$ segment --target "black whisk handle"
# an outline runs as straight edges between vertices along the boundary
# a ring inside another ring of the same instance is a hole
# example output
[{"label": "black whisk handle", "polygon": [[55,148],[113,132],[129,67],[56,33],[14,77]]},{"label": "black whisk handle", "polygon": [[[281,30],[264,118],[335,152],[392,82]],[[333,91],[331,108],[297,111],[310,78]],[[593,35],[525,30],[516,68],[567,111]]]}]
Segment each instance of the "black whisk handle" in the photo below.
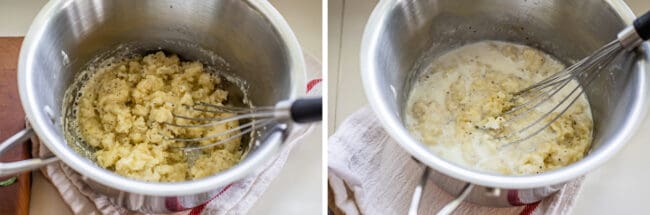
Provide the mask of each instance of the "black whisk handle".
[{"label": "black whisk handle", "polygon": [[291,105],[290,109],[291,117],[294,122],[301,123],[317,122],[322,120],[322,96],[317,98],[308,98],[298,99],[294,101]]},{"label": "black whisk handle", "polygon": [[647,12],[636,19],[633,24],[636,31],[643,40],[649,40],[650,38],[650,11]]}]

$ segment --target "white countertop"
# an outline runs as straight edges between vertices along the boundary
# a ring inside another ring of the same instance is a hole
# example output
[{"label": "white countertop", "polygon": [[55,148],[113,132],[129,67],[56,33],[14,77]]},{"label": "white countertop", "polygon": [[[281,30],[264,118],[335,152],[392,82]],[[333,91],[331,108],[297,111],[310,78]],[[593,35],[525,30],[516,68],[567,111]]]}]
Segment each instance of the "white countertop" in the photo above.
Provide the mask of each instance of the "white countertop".
[{"label": "white countertop", "polygon": [[[249,214],[316,214],[322,210],[322,158],[321,129],[319,125],[302,143],[295,147],[280,174],[272,183],[269,188],[252,208]],[[321,0],[271,0],[270,1],[286,19],[303,47],[305,53],[320,59],[322,55]],[[34,16],[47,1],[43,0],[0,0],[0,36],[24,36]],[[33,177],[30,207],[30,214],[34,215],[67,214],[73,214],[62,200],[53,186],[38,172],[34,172]]]},{"label": "white countertop", "polygon": [[[367,103],[362,89],[358,68],[358,53],[361,36],[367,18],[377,0],[329,0],[329,79],[329,133],[331,134],[345,117]],[[600,168],[588,175],[574,213],[579,214],[637,214],[643,212],[646,195],[650,195],[650,187],[644,183],[650,180],[650,172],[646,165],[650,165],[650,158],[645,158],[645,153],[650,152],[650,145],[644,141],[650,138],[650,133],[640,131],[619,154]],[[296,148],[279,176],[252,210],[250,214],[314,214],[307,212],[319,211],[322,206],[321,183],[321,145],[320,137],[321,133],[318,131],[310,135],[304,143]],[[321,3],[317,0],[270,0],[286,18],[296,34],[306,52],[317,58],[321,58]],[[32,19],[46,0],[0,0],[0,36],[23,36]],[[39,173],[34,175],[30,208],[32,214],[51,214],[55,211],[59,214],[70,214],[70,211],[57,194],[53,187]],[[650,8],[650,0],[625,0],[637,14]],[[650,119],[640,129],[644,131],[650,129]],[[300,180],[295,176],[319,178],[317,180]],[[337,92],[346,92],[345,96],[338,96]]]},{"label": "white countertop", "polygon": [[[329,40],[329,104],[329,116],[328,135],[332,134],[340,123],[350,114],[367,104],[362,86],[359,68],[359,53],[362,33],[367,19],[378,0],[329,0],[328,36]],[[579,197],[574,214],[647,214],[645,206],[650,195],[650,185],[645,184],[650,180],[650,156],[645,155],[650,152],[650,131],[650,119],[647,119],[637,136],[633,138],[625,148],[603,166],[587,175],[582,193]],[[639,14],[650,9],[650,0],[625,0],[635,13]],[[338,94],[338,92],[345,92],[345,94]]]}]

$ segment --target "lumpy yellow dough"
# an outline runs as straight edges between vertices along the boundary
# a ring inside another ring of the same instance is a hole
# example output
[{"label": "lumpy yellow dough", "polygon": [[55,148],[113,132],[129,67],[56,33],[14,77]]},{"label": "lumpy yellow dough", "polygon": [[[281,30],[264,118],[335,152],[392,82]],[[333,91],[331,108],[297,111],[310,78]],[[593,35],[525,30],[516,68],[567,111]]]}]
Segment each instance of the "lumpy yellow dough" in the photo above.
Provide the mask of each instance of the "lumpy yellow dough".
[{"label": "lumpy yellow dough", "polygon": [[[429,146],[434,153],[452,162],[482,171],[511,175],[536,174],[568,165],[583,158],[591,143],[591,134],[593,125],[590,107],[585,96],[581,95],[573,106],[542,132],[523,142],[511,144],[515,139],[525,137],[508,135],[531,123],[546,111],[550,111],[564,96],[568,95],[577,83],[573,80],[548,102],[506,126],[503,113],[519,103],[517,99],[513,99],[513,94],[536,82],[564,69],[564,65],[547,55],[530,47],[495,41],[483,41],[455,49],[435,59],[428,70],[418,77],[408,98],[405,121],[409,130],[418,139]],[[561,108],[554,111],[551,116],[557,116]],[[543,120],[543,125],[550,121],[550,117]]]},{"label": "lumpy yellow dough", "polygon": [[[169,124],[187,125],[200,123],[173,117],[173,114],[191,117],[209,118],[233,116],[232,114],[195,111],[187,108],[197,102],[204,102],[219,105],[226,101],[228,93],[218,87],[221,81],[220,77],[206,72],[200,62],[181,62],[176,55],[166,56],[162,51],[142,57],[135,57],[117,60],[95,69],[94,74],[82,87],[77,106],[77,121],[79,132],[85,142],[96,149],[94,154],[98,165],[130,178],[154,182],[175,182],[205,177],[222,171],[238,163],[242,155],[239,137],[223,145],[202,150],[193,162],[188,162],[183,151],[176,149],[190,143],[171,140],[171,138],[188,138],[203,137],[237,127],[237,120],[222,125],[197,128],[181,128]],[[224,139],[236,134],[230,134],[192,144],[204,145]]]}]

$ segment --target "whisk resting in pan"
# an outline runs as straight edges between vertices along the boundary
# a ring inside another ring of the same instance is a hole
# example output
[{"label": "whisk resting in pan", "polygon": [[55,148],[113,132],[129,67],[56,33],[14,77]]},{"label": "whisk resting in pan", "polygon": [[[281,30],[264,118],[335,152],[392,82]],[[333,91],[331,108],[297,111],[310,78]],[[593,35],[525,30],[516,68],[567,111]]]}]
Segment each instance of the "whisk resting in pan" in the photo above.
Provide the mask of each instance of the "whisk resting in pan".
[{"label": "whisk resting in pan", "polygon": [[[588,87],[604,69],[607,66],[621,53],[631,51],[638,46],[644,41],[650,39],[650,10],[643,15],[635,20],[632,26],[626,28],[618,34],[617,39],[600,48],[591,55],[581,60],[577,63],[561,71],[514,94],[512,101],[517,101],[517,105],[501,115],[505,121],[504,125],[520,124],[526,117],[530,113],[546,103],[551,102],[551,98],[557,94],[562,90],[568,90],[569,94],[561,99],[548,110],[544,110],[541,115],[528,122],[523,122],[524,126],[519,126],[512,132],[499,137],[510,141],[505,146],[522,142],[538,134],[548,127],[570,108],[584,92],[584,88]],[[577,80],[581,83],[574,86],[568,84],[573,80]]]},{"label": "whisk resting in pan", "polygon": [[210,144],[197,146],[190,146],[182,148],[185,151],[193,151],[212,147],[226,143],[234,139],[276,122],[283,122],[308,123],[322,120],[322,97],[318,98],[304,98],[291,101],[283,101],[278,103],[274,106],[246,108],[221,106],[205,103],[196,103],[189,108],[196,111],[212,112],[217,113],[231,113],[235,116],[215,118],[197,118],[178,115],[173,116],[177,118],[199,122],[198,124],[184,125],[169,123],[166,125],[185,128],[192,128],[216,126],[225,124],[230,122],[244,120],[248,122],[222,132],[202,137],[192,138],[170,138],[170,140],[185,142],[195,142],[229,136],[226,138]]}]

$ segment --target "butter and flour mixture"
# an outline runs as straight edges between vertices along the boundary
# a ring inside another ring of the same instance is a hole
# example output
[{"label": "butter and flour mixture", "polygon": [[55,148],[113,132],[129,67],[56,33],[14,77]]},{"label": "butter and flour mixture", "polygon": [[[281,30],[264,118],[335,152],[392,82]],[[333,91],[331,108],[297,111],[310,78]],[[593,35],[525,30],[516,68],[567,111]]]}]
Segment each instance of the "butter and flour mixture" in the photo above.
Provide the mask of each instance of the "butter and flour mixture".
[{"label": "butter and flour mixture", "polygon": [[[170,140],[174,138],[193,138],[213,135],[238,126],[238,122],[234,121],[215,126],[192,128],[175,127],[169,124],[186,125],[200,123],[174,117],[174,114],[197,118],[212,118],[233,116],[229,113],[217,113],[196,111],[186,108],[197,102],[203,102],[220,105],[227,100],[229,92],[220,88],[221,78],[206,71],[200,62],[183,62],[175,55],[165,55],[162,51],[142,57],[138,56],[115,60],[90,69],[92,76],[83,84],[77,97],[78,104],[74,106],[77,133],[85,143],[94,149],[93,157],[100,166],[127,177],[152,182],[172,182],[188,180],[204,177],[220,172],[238,163],[242,155],[239,138],[219,146],[203,149],[190,166],[183,151],[177,148],[191,143]],[[212,143],[236,134],[237,132],[194,143],[201,145]]]},{"label": "butter and flour mixture", "polygon": [[[569,94],[577,82],[572,81],[548,102],[544,103],[541,108],[525,115],[525,119],[507,127],[503,126],[503,119],[498,117],[517,104],[511,99],[514,93],[528,86],[564,69],[564,65],[542,52],[526,46],[494,41],[483,41],[458,48],[436,58],[428,69],[418,76],[407,101],[405,123],[412,134],[431,149],[434,153],[451,162],[478,170],[509,175],[536,174],[568,165],[584,157],[591,143],[593,122],[587,98],[583,94],[569,109],[547,128],[530,139],[520,143],[505,146],[509,141],[499,137],[499,134],[515,131],[533,121],[543,114],[543,110],[550,110],[550,106],[559,103],[559,99]],[[555,110],[552,114],[557,115],[560,110]]]}]

